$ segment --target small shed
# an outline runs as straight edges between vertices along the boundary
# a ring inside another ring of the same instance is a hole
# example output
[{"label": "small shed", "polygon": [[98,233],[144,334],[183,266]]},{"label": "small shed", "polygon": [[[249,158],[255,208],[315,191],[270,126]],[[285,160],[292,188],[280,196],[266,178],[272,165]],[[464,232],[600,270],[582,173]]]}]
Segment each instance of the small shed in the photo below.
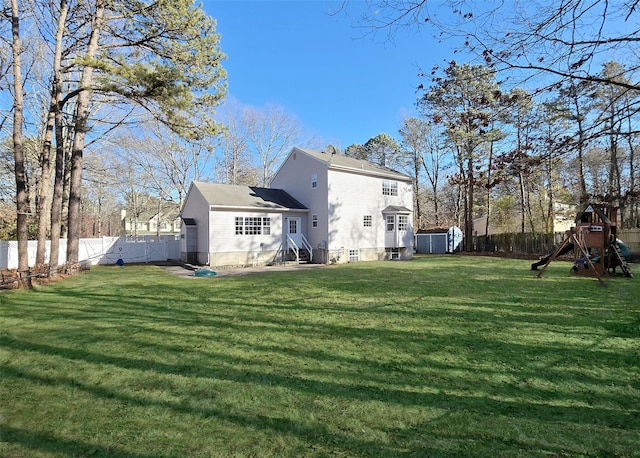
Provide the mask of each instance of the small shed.
[{"label": "small shed", "polygon": [[454,253],[460,250],[462,239],[462,231],[458,228],[454,226],[450,228],[436,228],[417,231],[415,244],[416,252],[424,254],[439,254]]}]

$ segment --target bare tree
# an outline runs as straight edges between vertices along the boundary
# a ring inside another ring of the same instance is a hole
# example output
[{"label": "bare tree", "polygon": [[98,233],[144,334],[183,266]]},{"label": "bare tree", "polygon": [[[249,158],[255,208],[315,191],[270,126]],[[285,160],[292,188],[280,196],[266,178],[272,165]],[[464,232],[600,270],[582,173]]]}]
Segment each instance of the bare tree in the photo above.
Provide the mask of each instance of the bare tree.
[{"label": "bare tree", "polygon": [[553,2],[541,2],[533,0],[517,0],[502,2],[487,2],[480,0],[442,0],[436,3],[425,0],[368,0],[369,8],[360,25],[369,31],[386,33],[390,40],[400,29],[433,26],[441,39],[451,38],[459,44],[458,50],[474,53],[498,71],[509,70],[513,76],[528,77],[544,76],[544,84],[570,79],[612,84],[631,89],[640,89],[639,81],[616,81],[598,72],[596,62],[614,59],[628,63],[629,71],[633,73],[640,68],[640,59],[636,50],[640,37],[637,16],[640,12],[640,4],[636,0],[613,2],[606,0],[568,0]]},{"label": "bare tree", "polygon": [[261,186],[267,186],[273,175],[275,167],[296,143],[300,141],[302,131],[297,118],[280,107],[269,105],[263,110],[258,110],[248,107],[243,114],[243,121],[247,129],[247,135],[251,149],[259,158],[262,170]]},{"label": "bare tree", "polygon": [[[20,13],[18,0],[11,0],[11,15],[13,75],[13,135],[14,169],[16,188],[17,230],[18,250],[18,270],[20,274],[27,274],[29,268],[28,259],[28,223],[29,205],[24,161],[23,128],[23,82],[21,54],[22,50],[20,35]],[[30,282],[27,275],[25,285],[29,286]]]},{"label": "bare tree", "polygon": [[119,157],[121,163],[128,162],[134,165],[148,178],[147,192],[165,202],[171,203],[177,208],[181,207],[191,182],[195,180],[207,180],[214,176],[215,169],[214,158],[214,152],[217,139],[213,136],[207,136],[194,140],[189,141],[182,138],[159,123],[149,120],[140,131],[129,130],[118,137],[111,148],[107,148]]},{"label": "bare tree", "polygon": [[431,198],[433,205],[433,222],[437,227],[440,223],[440,202],[439,191],[441,174],[444,168],[447,154],[444,143],[444,138],[439,132],[438,128],[424,119],[416,118],[406,118],[399,132],[402,138],[401,144],[404,150],[404,156],[411,174],[414,178],[414,190],[417,227],[422,227],[427,220],[425,211],[421,206],[421,177],[425,176],[429,186]]},{"label": "bare tree", "polygon": [[[40,159],[41,174],[37,213],[38,217],[36,264],[40,265],[45,263],[45,246],[48,233],[51,229],[52,219],[52,209],[55,185],[52,181],[52,176],[56,169],[56,162],[52,163],[52,154],[54,150],[54,136],[56,121],[61,109],[60,103],[62,96],[62,79],[61,68],[63,45],[63,37],[67,19],[68,5],[66,0],[60,0],[57,24],[55,34],[52,70],[53,77],[51,83],[49,108],[47,112]],[[59,236],[56,231],[55,243],[52,236],[52,242],[56,246],[52,250],[55,257],[55,266],[57,266],[58,256],[58,244]],[[57,199],[55,204],[60,205]],[[50,259],[50,266],[53,266]]]},{"label": "bare tree", "polygon": [[[79,86],[82,90],[77,94],[76,103],[73,143],[71,151],[70,176],[70,186],[68,216],[69,225],[68,230],[67,253],[67,264],[74,266],[78,264],[78,257],[80,228],[80,216],[82,173],[82,163],[86,137],[89,127],[91,92],[93,81],[94,67],[86,64],[83,69]],[[91,61],[96,57],[99,47],[99,41],[105,19],[105,2],[101,0],[96,0],[95,10],[91,17],[90,33],[87,47],[83,57],[84,61]]]},{"label": "bare tree", "polygon": [[125,205],[126,211],[126,217],[130,221],[133,235],[137,236],[139,217],[150,209],[154,204],[154,197],[147,192],[151,179],[149,175],[134,163],[126,160],[121,160],[115,164],[115,172],[118,178],[117,183],[115,187]]},{"label": "bare tree", "polygon": [[222,120],[225,127],[225,132],[221,140],[220,151],[220,156],[218,160],[218,180],[223,183],[238,185],[242,184],[247,185],[255,185],[258,181],[259,172],[252,161],[249,143],[248,125],[243,120],[242,111],[237,102],[233,101],[231,103],[227,102]]}]

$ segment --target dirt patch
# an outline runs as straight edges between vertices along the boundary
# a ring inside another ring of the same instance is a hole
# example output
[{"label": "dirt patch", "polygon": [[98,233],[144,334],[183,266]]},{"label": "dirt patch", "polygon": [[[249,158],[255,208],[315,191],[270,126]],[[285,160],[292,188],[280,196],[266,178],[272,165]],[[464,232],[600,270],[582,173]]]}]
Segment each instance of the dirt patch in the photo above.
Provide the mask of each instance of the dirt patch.
[{"label": "dirt patch", "polygon": [[286,271],[299,271],[313,269],[326,268],[329,266],[322,264],[289,264],[283,265],[261,266],[238,267],[212,268],[210,270],[214,271],[216,275],[197,277],[195,275],[195,268],[191,266],[167,263],[155,263],[160,267],[172,275],[188,278],[214,278],[232,276],[238,276],[269,272]]}]

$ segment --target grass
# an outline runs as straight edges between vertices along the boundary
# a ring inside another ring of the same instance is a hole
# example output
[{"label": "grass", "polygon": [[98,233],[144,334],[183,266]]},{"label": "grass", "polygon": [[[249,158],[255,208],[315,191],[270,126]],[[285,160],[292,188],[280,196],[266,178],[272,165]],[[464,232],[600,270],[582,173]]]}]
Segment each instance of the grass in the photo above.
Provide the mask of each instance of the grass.
[{"label": "grass", "polygon": [[281,457],[390,456],[559,457],[640,456],[640,287],[637,279],[609,278],[605,289],[593,278],[569,276],[569,264],[553,262],[540,280],[534,277],[528,261],[458,256],[431,256],[407,262],[358,263],[300,272],[272,272],[240,277],[189,279],[174,277],[155,266],[97,267],[81,275],[31,290],[0,292],[0,457]]}]

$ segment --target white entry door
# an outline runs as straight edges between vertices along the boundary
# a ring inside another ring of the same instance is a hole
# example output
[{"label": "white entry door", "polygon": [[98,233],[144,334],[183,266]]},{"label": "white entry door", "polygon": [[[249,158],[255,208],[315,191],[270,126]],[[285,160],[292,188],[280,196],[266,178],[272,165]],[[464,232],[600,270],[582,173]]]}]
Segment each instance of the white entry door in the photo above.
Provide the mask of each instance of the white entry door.
[{"label": "white entry door", "polygon": [[386,214],[385,217],[385,247],[390,248],[398,248],[398,238],[397,223],[397,219],[395,214]]},{"label": "white entry door", "polygon": [[299,248],[301,245],[301,217],[287,217],[287,231],[289,238],[293,240]]}]

